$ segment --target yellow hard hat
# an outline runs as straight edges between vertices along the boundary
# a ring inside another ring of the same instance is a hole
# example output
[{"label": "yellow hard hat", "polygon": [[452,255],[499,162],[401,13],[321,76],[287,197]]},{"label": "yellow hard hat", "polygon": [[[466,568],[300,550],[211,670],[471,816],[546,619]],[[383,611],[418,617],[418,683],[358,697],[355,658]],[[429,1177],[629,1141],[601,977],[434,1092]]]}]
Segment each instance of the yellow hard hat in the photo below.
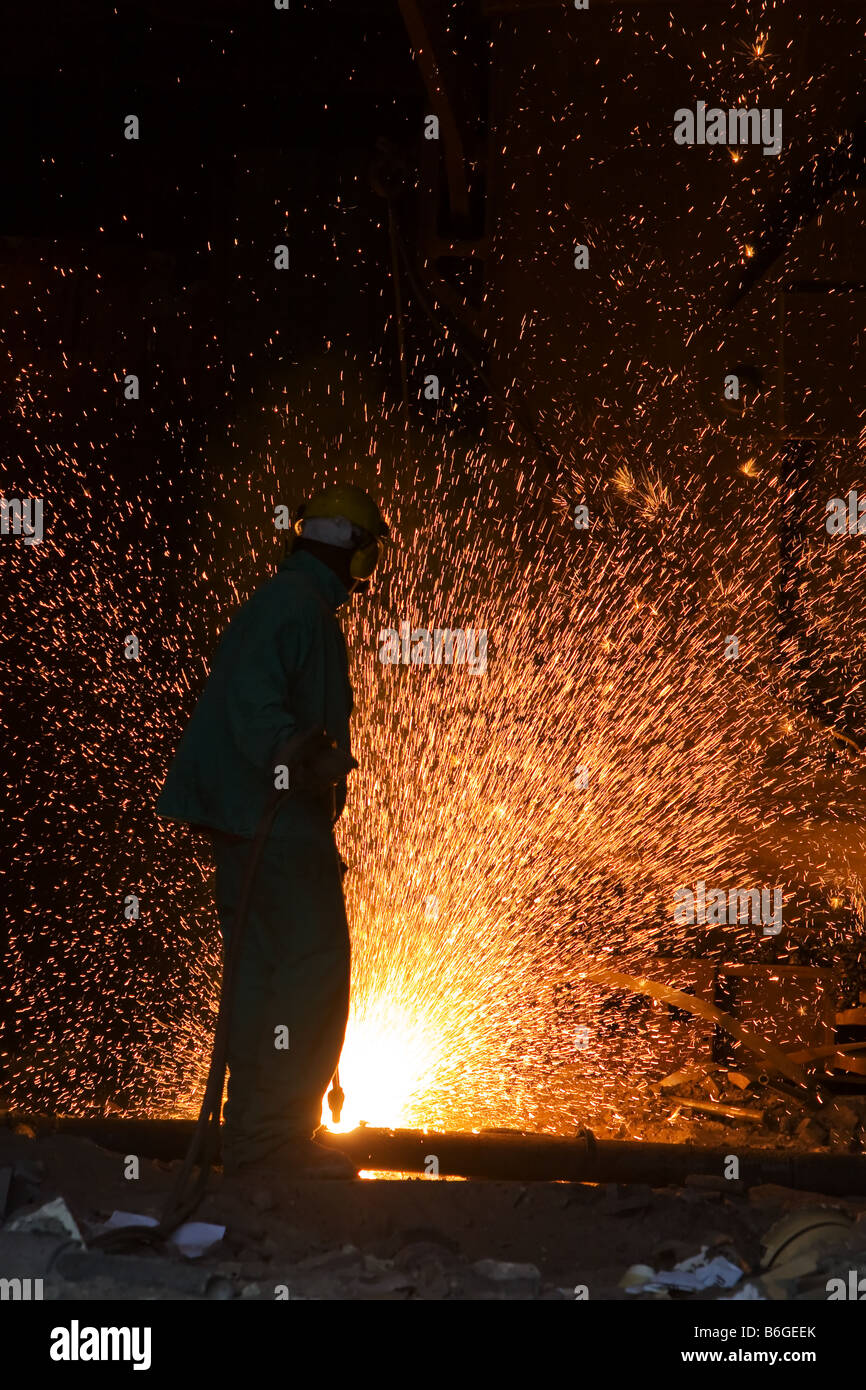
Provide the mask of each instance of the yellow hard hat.
[{"label": "yellow hard hat", "polygon": [[294,528],[296,535],[302,534],[303,522],[315,518],[344,518],[366,534],[364,543],[355,550],[350,565],[350,572],[353,578],[363,581],[372,575],[379,557],[381,540],[390,537],[389,528],[373,498],[361,488],[352,484],[335,484],[312,496],[298,511]]}]

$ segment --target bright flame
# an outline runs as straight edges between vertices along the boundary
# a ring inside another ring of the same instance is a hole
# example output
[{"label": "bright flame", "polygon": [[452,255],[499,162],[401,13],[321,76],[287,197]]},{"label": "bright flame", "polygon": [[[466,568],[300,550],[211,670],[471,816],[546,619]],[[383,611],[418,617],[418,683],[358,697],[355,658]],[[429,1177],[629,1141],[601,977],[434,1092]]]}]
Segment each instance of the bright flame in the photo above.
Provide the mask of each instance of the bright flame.
[{"label": "bright flame", "polygon": [[359,1000],[362,1014],[352,1013],[339,1066],[340,1083],[346,1097],[339,1124],[332,1120],[326,1097],[323,1103],[322,1122],[330,1131],[343,1132],[354,1129],[362,1122],[385,1128],[409,1127],[417,1124],[417,1115],[411,1105],[413,1098],[424,1091],[424,1085],[438,1056],[437,1044],[428,1029],[392,998],[376,996]]}]

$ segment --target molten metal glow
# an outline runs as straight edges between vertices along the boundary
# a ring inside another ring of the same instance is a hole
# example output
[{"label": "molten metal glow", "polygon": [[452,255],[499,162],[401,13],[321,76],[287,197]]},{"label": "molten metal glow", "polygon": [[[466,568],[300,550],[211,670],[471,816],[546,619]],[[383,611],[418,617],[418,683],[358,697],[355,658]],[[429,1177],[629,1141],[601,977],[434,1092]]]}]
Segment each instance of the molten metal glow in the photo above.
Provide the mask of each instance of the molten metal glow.
[{"label": "molten metal glow", "polygon": [[384,1127],[411,1127],[419,1123],[419,1108],[428,1085],[435,1075],[440,1060],[435,1036],[395,998],[370,996],[363,998],[351,1017],[340,1067],[340,1081],[346,1096],[340,1122],[334,1124],[326,1101],[323,1107],[322,1120],[330,1129],[343,1132],[365,1122]]}]

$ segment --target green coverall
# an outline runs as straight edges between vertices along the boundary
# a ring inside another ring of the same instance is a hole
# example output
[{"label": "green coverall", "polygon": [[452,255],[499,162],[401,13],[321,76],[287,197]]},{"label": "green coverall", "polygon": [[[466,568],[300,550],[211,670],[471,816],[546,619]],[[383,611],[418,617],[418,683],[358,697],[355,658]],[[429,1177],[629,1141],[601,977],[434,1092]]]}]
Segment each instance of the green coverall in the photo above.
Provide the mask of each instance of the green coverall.
[{"label": "green coverall", "polygon": [[[223,1144],[225,1169],[265,1158],[287,1140],[310,1137],[320,1122],[322,1098],[339,1060],[349,1012],[350,947],[339,857],[334,843],[331,799],[289,792],[283,797],[255,876],[235,990],[228,1048],[229,1081]],[[157,804],[158,814],[210,832],[216,860],[216,899],[225,947],[230,937],[245,870],[259,820],[274,790],[274,753],[288,737],[317,725],[350,755],[349,719],[353,704],[345,642],[334,613],[350,596],[334,572],[306,551],[285,558],[274,577],[258,589],[234,616],[221,640],[208,681],[183,736]],[[336,815],[344,810],[346,781],[336,787]],[[288,1030],[288,1049],[275,1046],[281,1025]]]}]

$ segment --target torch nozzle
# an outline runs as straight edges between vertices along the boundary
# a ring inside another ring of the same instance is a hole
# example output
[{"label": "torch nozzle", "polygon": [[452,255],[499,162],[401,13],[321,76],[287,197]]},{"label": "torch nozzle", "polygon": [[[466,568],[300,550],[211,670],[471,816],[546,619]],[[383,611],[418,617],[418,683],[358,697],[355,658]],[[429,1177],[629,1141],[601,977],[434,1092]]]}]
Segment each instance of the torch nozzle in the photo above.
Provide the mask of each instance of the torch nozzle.
[{"label": "torch nozzle", "polygon": [[339,1075],[337,1070],[334,1075],[332,1086],[327,1095],[327,1100],[333,1123],[335,1124],[339,1123],[345,1098],[344,1092],[340,1086],[339,1081]]}]

